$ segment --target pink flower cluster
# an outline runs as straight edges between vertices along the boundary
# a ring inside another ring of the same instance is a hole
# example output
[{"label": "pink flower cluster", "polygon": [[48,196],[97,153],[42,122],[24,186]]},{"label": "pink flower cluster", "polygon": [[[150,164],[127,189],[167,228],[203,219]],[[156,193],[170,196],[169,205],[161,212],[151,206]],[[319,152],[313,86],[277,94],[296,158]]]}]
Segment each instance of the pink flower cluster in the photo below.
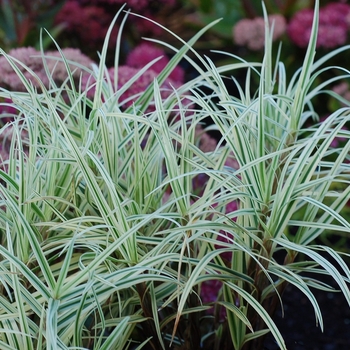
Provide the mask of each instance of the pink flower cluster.
[{"label": "pink flower cluster", "polygon": [[[40,89],[42,84],[48,88],[50,83],[45,68],[42,53],[31,47],[23,47],[10,50],[8,54],[15,60],[15,64],[25,77],[29,81],[37,88]],[[25,91],[25,86],[18,75],[9,63],[6,57],[2,56],[0,58],[0,86],[4,87],[12,91]],[[61,50],[64,56],[70,62],[69,65],[74,78],[78,80],[82,75],[87,74],[79,65],[91,68],[92,60],[85,55],[81,53],[79,49],[66,48]],[[48,51],[44,53],[47,66],[53,80],[58,84],[62,82],[67,78],[68,74],[60,53],[57,51]],[[29,70],[34,71],[35,75],[32,74]]]},{"label": "pink flower cluster", "polygon": [[[118,77],[117,89],[120,89],[128,82],[146,65],[156,59],[160,58],[131,85],[122,95],[120,101],[125,108],[131,105],[148,87],[169,62],[169,59],[161,49],[147,43],[143,43],[132,50],[127,58],[127,64],[118,67],[117,77]],[[42,53],[31,47],[27,48],[23,47],[10,50],[9,55],[15,59],[15,63],[27,80],[31,82],[36,88],[40,89],[42,83],[48,89],[50,81],[46,73]],[[66,48],[62,52],[70,67],[73,76],[78,84],[81,78],[81,88],[87,91],[88,98],[94,95],[93,80],[89,73],[80,67],[85,67],[90,68],[93,62],[90,58],[83,54],[78,49]],[[4,87],[12,91],[25,91],[25,86],[6,58],[3,55],[0,59],[0,86]],[[53,80],[58,84],[62,83],[68,76],[65,64],[62,59],[61,54],[57,51],[48,51],[44,54],[47,67]],[[180,87],[184,80],[184,72],[182,68],[177,66],[163,84],[161,88],[162,97],[167,98],[174,87]],[[107,70],[113,85],[116,72],[114,67]],[[33,75],[30,71],[34,71]]]},{"label": "pink flower cluster", "polygon": [[[46,74],[43,68],[43,63],[41,55],[38,51],[31,47],[22,47],[10,50],[8,54],[16,60],[16,65],[20,70],[27,80],[29,80],[35,87],[40,88],[40,81],[47,85],[48,85],[48,79]],[[13,91],[25,91],[25,87],[19,76],[17,74],[4,56],[0,56],[0,86],[7,88]],[[22,66],[22,64],[27,67],[36,74],[39,80],[34,77],[29,71]]]},{"label": "pink flower cluster", "polygon": [[98,5],[102,3],[114,5],[112,4],[116,4],[121,5],[126,4],[128,9],[129,8],[133,8],[131,9],[135,11],[140,11],[154,7],[157,3],[158,2],[158,5],[174,6],[176,4],[176,0],[156,0],[158,1],[151,0],[80,0],[81,3],[85,4],[89,4]]},{"label": "pink flower cluster", "polygon": [[[75,0],[67,0],[62,8],[55,18],[55,24],[57,25],[64,26],[63,36],[65,34],[71,45],[84,47],[84,52],[92,49],[96,49],[102,47],[108,28],[113,18],[112,12],[107,11],[103,6],[99,6],[97,0],[95,5],[90,5],[86,6],[82,2]],[[115,38],[117,37],[118,29],[116,26],[112,31],[110,44],[115,43]]]},{"label": "pink flower cluster", "polygon": [[[114,16],[120,9],[122,5],[126,4],[125,10],[129,10],[142,15],[157,22],[162,23],[163,17],[157,15],[162,11],[166,10],[170,12],[177,4],[177,0],[72,0],[66,0],[64,5],[55,18],[55,24],[64,27],[64,31],[59,35],[65,39],[69,46],[78,46],[82,48],[83,52],[94,56],[96,52],[100,50],[104,41],[105,36]],[[129,25],[124,28],[123,34],[130,34],[130,38],[134,41],[134,36],[156,36],[162,33],[162,29],[158,26],[149,21],[136,16],[130,15],[128,18]],[[111,37],[109,44],[113,46],[118,33],[118,24],[112,30]]]},{"label": "pink flower cluster", "polygon": [[[241,46],[245,46],[251,50],[256,51],[260,50],[264,48],[265,40],[265,21],[263,17],[257,17],[253,19],[243,19],[237,22],[233,29],[233,39],[236,44]],[[283,16],[278,14],[268,15],[268,20],[271,27],[273,24],[273,40],[276,40],[284,34],[286,29],[286,21]]]},{"label": "pink flower cluster", "polygon": [[[132,105],[138,98],[151,84],[158,75],[157,71],[150,69],[145,72],[133,83],[131,87],[124,92],[121,97],[120,101],[123,107],[128,107]],[[117,89],[120,89],[128,82],[138,73],[140,69],[132,67],[125,65],[117,67],[119,68],[117,74],[118,78],[118,82]],[[173,87],[178,87],[182,84],[169,78],[168,77],[161,87],[161,94],[162,98],[168,97]],[[108,70],[112,82],[114,85],[115,68],[113,67]]]},{"label": "pink flower cluster", "polygon": [[[126,61],[126,65],[136,68],[142,68],[149,63],[156,59],[160,59],[152,65],[151,69],[157,73],[159,73],[165,68],[169,61],[163,50],[149,43],[142,43],[135,47],[128,55]],[[178,66],[174,68],[174,69],[168,77],[174,81],[183,83],[184,79],[184,70]]]},{"label": "pink flower cluster", "polygon": [[[114,82],[115,76],[117,76],[117,90],[121,89],[129,81],[146,65],[156,59],[160,58],[133,83],[122,95],[119,102],[126,108],[132,105],[138,98],[150,85],[159,74],[166,66],[169,62],[169,60],[162,49],[156,47],[148,43],[142,43],[131,51],[127,57],[125,65],[119,66],[116,73],[114,67],[109,68],[108,70],[109,78],[114,86]],[[184,71],[180,66],[176,66],[161,87],[161,92],[162,98],[166,98],[174,88],[181,86],[184,81]],[[90,87],[93,83],[93,81],[91,81],[83,88],[88,91],[88,97],[92,97],[94,93],[94,89]]]},{"label": "pink flower cluster", "polygon": [[[345,44],[347,37],[347,32],[349,28],[350,14],[350,5],[343,3],[338,3],[332,2],[320,9],[319,16],[319,28],[317,42],[317,47],[328,49],[334,48]],[[303,9],[295,14],[290,21],[287,30],[287,32],[291,40],[299,47],[304,48],[308,45],[312,27],[314,11],[311,9]]]}]

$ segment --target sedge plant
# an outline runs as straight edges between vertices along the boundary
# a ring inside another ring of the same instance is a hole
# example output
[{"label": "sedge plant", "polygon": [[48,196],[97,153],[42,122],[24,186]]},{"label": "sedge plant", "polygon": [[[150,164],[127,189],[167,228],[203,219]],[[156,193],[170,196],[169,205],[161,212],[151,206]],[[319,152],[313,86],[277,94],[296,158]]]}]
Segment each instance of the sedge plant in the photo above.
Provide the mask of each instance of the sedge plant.
[{"label": "sedge plant", "polygon": [[[288,82],[284,65],[272,56],[272,30],[267,27],[264,62],[246,62],[242,60],[220,67],[197,54],[192,46],[208,27],[203,29],[187,43],[175,36],[183,45],[179,50],[163,42],[175,52],[165,69],[143,93],[132,97],[132,106],[123,99],[123,95],[154,62],[149,64],[122,87],[118,87],[118,69],[113,78],[109,77],[104,63],[112,24],[101,52],[99,66],[83,68],[90,74],[92,97],[73,79],[71,65],[63,55],[59,60],[66,65],[67,80],[58,86],[47,71],[51,86],[46,88],[33,71],[26,70],[42,86],[38,91],[22,72],[20,63],[1,51],[25,85],[27,92],[0,91],[1,97],[11,100],[18,113],[0,132],[12,128],[9,159],[2,162],[0,190],[1,245],[0,250],[0,349],[214,349],[262,349],[264,336],[271,331],[280,349],[287,349],[282,336],[273,319],[274,310],[283,303],[283,291],[289,283],[302,291],[313,306],[317,323],[323,328],[322,314],[311,287],[331,291],[331,287],[322,282],[322,275],[330,275],[350,305],[349,279],[350,272],[342,256],[329,246],[321,246],[314,241],[325,231],[349,232],[350,225],[341,212],[349,198],[349,132],[343,128],[349,120],[349,107],[340,108],[325,121],[306,128],[306,120],[319,118],[312,102],[316,95],[329,92],[325,85],[314,85],[315,79],[329,68],[323,68],[327,59],[345,49],[340,49],[314,63],[317,32],[318,4],[316,0],[314,25],[303,65]],[[162,95],[163,82],[181,60],[186,59],[199,74],[191,81]],[[208,116],[214,121],[210,128],[219,132],[221,136],[214,151],[202,151],[197,130]],[[240,92],[233,96],[224,83],[229,74]],[[235,81],[233,72],[244,69],[247,73],[244,85]],[[206,302],[205,288],[208,284],[217,286],[214,298]],[[346,140],[341,148],[331,148],[332,141],[341,136]],[[116,41],[115,64],[117,69],[121,40],[121,35]],[[259,79],[257,91],[252,91],[252,75]],[[121,29],[126,21],[120,10],[114,21],[121,17]],[[199,192],[196,179],[205,177]],[[338,67],[345,78],[350,74],[345,69]],[[333,191],[334,184],[340,185],[345,190]],[[310,271],[320,279],[307,277]]]}]

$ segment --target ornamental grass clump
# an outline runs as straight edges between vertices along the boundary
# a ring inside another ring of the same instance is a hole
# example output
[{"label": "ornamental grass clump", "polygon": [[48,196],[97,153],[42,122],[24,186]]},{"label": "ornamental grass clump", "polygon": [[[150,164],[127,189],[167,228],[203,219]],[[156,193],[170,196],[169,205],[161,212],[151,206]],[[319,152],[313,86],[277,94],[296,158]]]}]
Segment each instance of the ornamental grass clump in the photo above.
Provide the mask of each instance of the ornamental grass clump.
[{"label": "ornamental grass clump", "polygon": [[[61,56],[68,73],[67,79],[58,85],[48,71],[49,88],[28,68],[33,78],[29,80],[13,59],[1,51],[25,85],[26,92],[0,91],[0,98],[11,100],[19,115],[0,131],[4,134],[10,125],[13,129],[9,157],[0,170],[0,219],[1,223],[0,266],[0,348],[9,349],[262,349],[264,336],[271,331],[280,349],[286,349],[283,337],[272,318],[277,305],[283,305],[283,291],[288,283],[303,291],[313,307],[317,323],[323,328],[322,313],[310,287],[332,292],[322,280],[324,274],[332,276],[350,305],[349,270],[341,255],[328,246],[315,245],[315,239],[325,231],[349,232],[350,223],[340,214],[349,197],[349,160],[350,134],[343,126],[349,121],[349,106],[339,109],[322,122],[311,127],[304,127],[306,120],[319,118],[313,106],[313,98],[323,92],[338,96],[324,85],[314,85],[315,79],[330,68],[323,68],[327,59],[345,49],[339,49],[314,63],[317,32],[318,6],[316,2],[312,34],[303,66],[288,83],[283,63],[277,60],[274,69],[272,54],[272,30],[266,30],[265,55],[262,63],[239,61],[218,68],[207,57],[203,58],[191,47],[209,26],[193,37],[179,49],[170,46],[175,55],[144,92],[135,96],[133,104],[126,108],[122,97],[156,60],[147,65],[125,84],[118,88],[118,68],[112,82],[104,63],[112,24],[100,56],[100,64],[86,69],[95,85],[93,97],[75,85],[70,63]],[[173,87],[163,99],[161,86],[182,58],[187,60],[200,75],[181,86]],[[199,136],[207,117],[213,118],[212,128],[222,135],[216,146],[205,149]],[[234,97],[226,87],[224,75],[236,82],[239,94]],[[235,71],[246,69],[246,81],[241,85],[234,79]],[[119,66],[120,35],[116,41],[115,68]],[[260,84],[256,92],[252,91],[252,75],[258,76]],[[333,140],[340,137],[345,140],[340,148],[331,147]],[[350,73],[339,67],[345,79]],[[307,277],[310,272],[321,279]],[[41,86],[38,91],[32,79]]]}]

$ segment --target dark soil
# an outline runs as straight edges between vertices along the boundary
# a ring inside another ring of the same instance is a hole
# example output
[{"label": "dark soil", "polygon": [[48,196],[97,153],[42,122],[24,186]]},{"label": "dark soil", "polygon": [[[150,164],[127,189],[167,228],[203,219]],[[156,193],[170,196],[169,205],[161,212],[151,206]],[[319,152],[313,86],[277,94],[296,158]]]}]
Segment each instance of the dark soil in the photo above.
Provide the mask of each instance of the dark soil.
[{"label": "dark soil", "polygon": [[[288,286],[282,297],[284,305],[284,316],[282,319],[281,309],[277,310],[274,320],[283,335],[288,350],[346,350],[350,349],[350,308],[341,292],[335,293],[313,290],[315,296],[320,306],[324,323],[324,332],[316,324],[315,315],[312,307],[308,299],[294,286]],[[266,338],[265,345],[265,350],[277,350],[279,348],[271,335]],[[324,281],[336,288],[336,283],[329,279]]]}]

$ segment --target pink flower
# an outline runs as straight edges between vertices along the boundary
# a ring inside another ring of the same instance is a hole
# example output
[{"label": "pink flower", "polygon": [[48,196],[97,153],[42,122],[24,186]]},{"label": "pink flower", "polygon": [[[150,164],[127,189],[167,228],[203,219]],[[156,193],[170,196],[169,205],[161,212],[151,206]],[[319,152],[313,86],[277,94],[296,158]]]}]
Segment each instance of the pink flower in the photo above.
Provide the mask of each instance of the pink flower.
[{"label": "pink flower", "polygon": [[288,27],[287,32],[290,38],[297,46],[301,47],[305,47],[308,45],[310,36],[313,19],[313,10],[309,9],[303,9],[295,14],[291,20]]},{"label": "pink flower", "polygon": [[[62,8],[56,17],[56,24],[65,24],[69,40],[76,38],[81,42],[83,40],[85,46],[94,47],[101,44],[114,14],[119,10],[121,6],[125,4],[125,10],[131,9],[133,12],[141,14],[147,18],[154,19],[157,23],[162,19],[162,15],[157,17],[158,13],[165,10],[169,13],[172,9],[177,4],[176,0],[80,0],[67,0]],[[160,36],[163,30],[160,27],[145,19],[138,17],[129,16],[129,20],[133,22],[133,26],[140,35],[150,34],[154,36]],[[115,38],[115,32],[113,32],[111,37]],[[116,41],[110,40],[111,45]]]},{"label": "pink flower", "polygon": [[110,3],[117,3],[122,5],[122,4],[126,3],[127,7],[131,7],[134,11],[138,11],[143,10],[149,6],[149,0],[109,0]]},{"label": "pink flower", "polygon": [[[41,54],[40,52],[31,47],[21,47],[9,51],[9,55],[21,63],[15,62],[15,64],[25,77],[29,81],[33,84],[33,86],[40,89],[42,82],[46,87],[48,84],[48,78],[43,68],[43,64]],[[25,87],[21,79],[11,66],[6,57],[2,56],[0,59],[0,85],[14,91],[26,91]],[[32,71],[36,74],[34,75],[30,72]]]},{"label": "pink flower", "polygon": [[[66,48],[61,50],[63,55],[68,62],[68,65],[71,71],[74,78],[79,79],[83,75],[88,77],[89,75],[86,71],[81,68],[81,66],[91,69],[93,62],[89,57],[84,54],[78,49]],[[53,79],[57,82],[63,82],[68,76],[67,69],[63,60],[61,53],[57,51],[49,51],[45,53],[46,61],[49,70],[51,74]]]},{"label": "pink flower", "polygon": [[350,5],[343,3],[337,3],[331,2],[333,3],[328,3],[326,6],[321,9],[322,16],[321,20],[328,24],[339,26],[341,26],[347,29],[348,29],[349,25],[348,20],[348,16],[350,13]]},{"label": "pink flower", "polygon": [[[265,44],[265,19],[261,17],[257,17],[253,19],[243,19],[238,22],[233,28],[233,34],[234,42],[239,45],[243,46],[247,46],[250,50],[257,51],[263,49]],[[286,29],[286,22],[284,16],[277,14],[268,16],[269,23],[271,27],[273,23],[273,40],[278,39],[282,35],[283,35]]]},{"label": "pink flower", "polygon": [[[134,24],[137,29],[138,33],[142,33],[142,36],[146,36],[157,37],[161,36],[163,32],[163,30],[160,26],[155,23],[163,24],[161,22],[162,18],[157,18],[153,13],[149,11],[146,11],[142,14],[146,17],[144,18],[137,18],[137,20],[134,20]],[[153,21],[157,23],[151,22]]]},{"label": "pink flower", "polygon": [[[47,89],[50,86],[50,81],[45,70],[43,62],[43,56],[42,52],[38,51],[31,47],[25,48],[19,48],[10,50],[9,55],[23,64],[15,63],[27,80],[31,82],[33,86],[39,89],[42,87],[42,83]],[[12,91],[25,91],[26,89],[21,79],[9,63],[6,57],[2,56],[0,59],[0,85]],[[68,63],[75,79],[78,81],[82,75],[88,75],[88,73],[79,66],[83,66],[90,68],[92,64],[92,60],[82,53],[77,49],[66,48],[61,51],[68,61],[73,61]],[[45,53],[47,66],[51,74],[51,78],[58,84],[62,83],[68,76],[66,68],[60,53],[57,51],[49,51]],[[31,73],[32,70],[34,74]]]},{"label": "pink flower", "polygon": [[[154,0],[80,0],[84,3],[101,4],[101,3],[112,4],[110,5],[117,4],[122,5],[125,3],[127,6],[127,8],[131,8],[130,7],[134,10],[141,11],[139,10],[144,10],[154,5]],[[173,6],[176,4],[176,0],[160,0],[159,3],[163,6]]]},{"label": "pink flower", "polygon": [[[64,25],[65,30],[62,34],[66,34],[69,40],[73,39],[78,40],[78,43],[83,47],[85,52],[87,52],[86,48],[100,46],[104,41],[108,29],[113,18],[113,15],[104,8],[100,6],[86,3],[86,4],[73,0],[68,0],[56,16],[55,21],[56,24]],[[118,30],[118,28],[114,27],[111,36],[110,45],[114,45]]]},{"label": "pink flower", "polygon": [[84,14],[81,5],[76,1],[68,1],[70,0],[66,1],[64,5],[56,16],[55,20],[56,24],[61,23],[59,24],[64,24],[67,31],[71,31],[74,30],[80,26],[80,23],[82,23],[84,19]]},{"label": "pink flower", "polygon": [[273,26],[273,39],[274,41],[281,37],[286,31],[287,25],[285,17],[279,14],[271,14],[273,15],[269,15],[268,18],[269,24],[272,29]]},{"label": "pink flower", "polygon": [[[142,68],[149,63],[155,59],[162,57],[161,59],[156,62],[152,65],[151,69],[157,73],[159,73],[165,68],[169,61],[163,50],[149,43],[142,43],[134,48],[127,57],[126,62],[127,66],[138,68]],[[175,81],[183,83],[184,79],[184,70],[178,66],[170,73],[169,78]]]},{"label": "pink flower", "polygon": [[[148,87],[152,84],[154,80],[158,75],[153,69],[149,69],[140,76],[122,95],[120,101],[124,107],[128,107],[132,105]],[[117,89],[119,90],[135,76],[139,71],[140,69],[124,65],[118,67],[118,80]],[[173,87],[176,88],[180,86],[180,83],[176,82],[169,78],[164,81],[161,87],[161,97],[164,99],[168,97],[173,90]],[[108,70],[112,83],[114,85],[115,68],[113,67]]]},{"label": "pink flower", "polygon": [[242,19],[234,26],[233,31],[233,37],[235,43],[241,46],[247,46],[251,50],[256,51],[261,50],[264,46],[264,29],[265,27],[263,18],[256,18],[251,20],[249,19]]},{"label": "pink flower", "polygon": [[[317,42],[317,47],[322,47],[328,49],[340,46],[345,43],[347,38],[348,22],[350,11],[350,6],[346,4],[336,3],[329,3],[328,5],[320,9],[319,16],[319,28]],[[309,9],[303,9],[295,14],[292,18],[288,26],[287,32],[291,40],[299,47],[307,47],[310,38],[313,20],[313,10]]]}]

